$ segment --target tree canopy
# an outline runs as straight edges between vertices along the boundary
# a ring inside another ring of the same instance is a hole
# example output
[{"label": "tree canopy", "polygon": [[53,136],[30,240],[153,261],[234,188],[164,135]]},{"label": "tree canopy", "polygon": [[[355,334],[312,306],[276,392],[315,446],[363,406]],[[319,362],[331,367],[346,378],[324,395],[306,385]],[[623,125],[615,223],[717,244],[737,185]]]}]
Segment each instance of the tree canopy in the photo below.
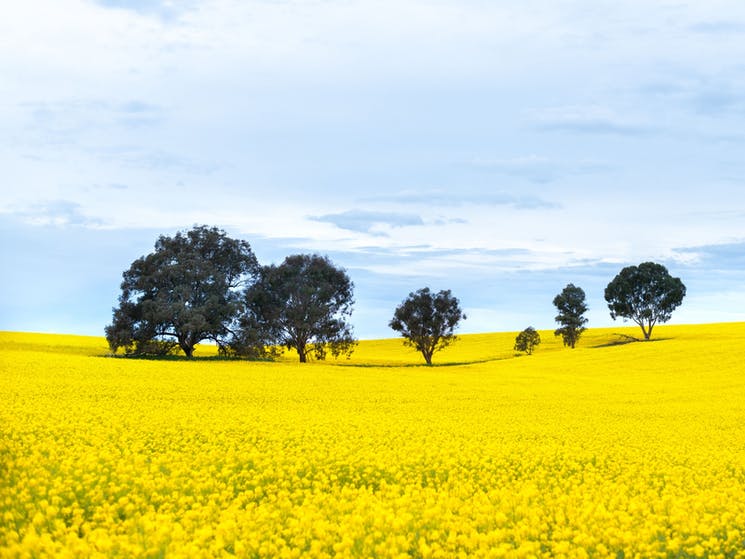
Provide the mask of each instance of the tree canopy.
[{"label": "tree canopy", "polygon": [[348,317],[352,314],[353,296],[353,283],[343,269],[335,267],[327,257],[300,254],[287,257],[282,264],[262,267],[257,281],[246,289],[240,319],[240,328],[233,342],[238,353],[263,353],[271,345],[281,345],[297,351],[300,362],[306,362],[309,356],[313,355],[318,359],[324,359],[328,351],[335,356],[351,354],[356,343]]},{"label": "tree canopy", "polygon": [[450,290],[442,290],[434,294],[426,287],[410,294],[395,310],[394,316],[389,323],[390,327],[401,334],[404,338],[404,344],[421,352],[427,364],[432,365],[432,357],[435,352],[448,346],[456,340],[454,332],[460,321],[466,319],[466,315],[461,310],[458,299],[452,295]]},{"label": "tree canopy", "polygon": [[605,299],[610,310],[610,315],[614,320],[618,317],[632,320],[641,327],[645,340],[649,340],[655,324],[667,322],[671,317],[673,310],[681,304],[687,289],[679,278],[671,276],[665,266],[652,262],[645,262],[635,266],[624,267],[605,289]]},{"label": "tree canopy", "polygon": [[154,252],[136,259],[123,274],[119,306],[113,309],[113,322],[104,329],[111,351],[123,348],[127,354],[150,354],[167,353],[178,347],[190,358],[193,354],[195,345],[204,340],[212,340],[219,344],[225,344],[240,300],[240,289],[254,278],[258,270],[258,263],[248,242],[231,238],[215,227],[197,226],[186,232],[178,232],[174,237],[160,236],[155,244]]},{"label": "tree canopy", "polygon": [[531,326],[530,326],[520,332],[516,338],[514,348],[515,351],[521,351],[527,353],[528,355],[532,354],[535,347],[541,343],[540,334]]},{"label": "tree canopy", "polygon": [[585,292],[580,288],[570,283],[554,298],[553,303],[558,310],[558,314],[555,319],[561,326],[555,330],[555,336],[562,336],[564,345],[574,348],[581,335],[586,329],[584,326],[589,320],[582,315],[587,312],[588,308],[585,302]]}]

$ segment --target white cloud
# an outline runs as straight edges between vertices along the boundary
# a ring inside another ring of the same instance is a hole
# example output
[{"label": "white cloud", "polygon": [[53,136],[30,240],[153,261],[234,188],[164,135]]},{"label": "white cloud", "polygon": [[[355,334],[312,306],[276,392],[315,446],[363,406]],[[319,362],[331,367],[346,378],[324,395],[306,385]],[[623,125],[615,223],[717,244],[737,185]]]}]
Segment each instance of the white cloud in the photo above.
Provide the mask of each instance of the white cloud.
[{"label": "white cloud", "polygon": [[621,115],[616,112],[605,107],[593,106],[566,106],[537,109],[530,112],[533,121],[538,127],[548,130],[564,131],[585,134],[614,134],[628,136],[646,135],[655,132],[655,127],[631,115]]},{"label": "white cloud", "polygon": [[100,220],[86,215],[82,212],[79,204],[66,200],[53,200],[34,204],[26,210],[16,214],[24,221],[31,224],[38,225],[68,226],[69,225],[95,228],[101,225]]},{"label": "white cloud", "polygon": [[353,209],[338,213],[315,216],[310,216],[311,220],[330,223],[341,229],[358,232],[376,234],[386,234],[385,229],[402,227],[419,226],[424,225],[422,218],[416,214],[374,211]]}]

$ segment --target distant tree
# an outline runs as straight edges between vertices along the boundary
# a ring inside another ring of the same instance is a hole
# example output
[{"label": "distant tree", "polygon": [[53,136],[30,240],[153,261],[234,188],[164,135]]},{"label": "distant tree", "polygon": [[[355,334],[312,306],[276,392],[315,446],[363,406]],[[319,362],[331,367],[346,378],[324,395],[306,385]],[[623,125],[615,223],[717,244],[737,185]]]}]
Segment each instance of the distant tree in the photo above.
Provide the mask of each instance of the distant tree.
[{"label": "distant tree", "polygon": [[195,345],[204,340],[212,340],[219,344],[225,343],[240,300],[240,288],[253,279],[258,270],[258,264],[248,242],[230,238],[222,231],[213,227],[197,226],[187,232],[178,232],[174,237],[160,236],[155,244],[155,251],[135,260],[123,274],[119,306],[113,309],[113,322],[104,329],[111,351],[124,348],[126,354],[163,354],[172,352],[177,346],[190,358],[193,354]]},{"label": "distant tree", "polygon": [[570,283],[554,298],[553,303],[556,307],[559,314],[554,318],[561,326],[555,330],[555,336],[562,336],[564,345],[574,348],[581,335],[585,330],[584,326],[588,321],[583,315],[589,309],[585,303],[585,292],[579,287],[577,287]]},{"label": "distant tree", "polygon": [[625,319],[631,319],[641,327],[645,340],[649,340],[655,324],[667,322],[671,317],[672,311],[680,305],[686,293],[686,287],[679,278],[672,277],[663,265],[651,262],[646,262],[636,266],[625,267],[608,285],[605,290],[605,300],[607,301],[611,316],[614,320],[619,316]]},{"label": "distant tree", "polygon": [[539,333],[531,326],[529,326],[517,335],[515,342],[514,350],[525,352],[529,355],[533,352],[534,348],[539,345],[541,341]]},{"label": "distant tree", "polygon": [[461,310],[458,299],[453,296],[450,290],[441,290],[436,294],[432,294],[429,288],[424,288],[410,294],[395,310],[393,319],[389,322],[389,326],[404,337],[404,344],[421,352],[427,364],[432,365],[432,357],[435,352],[448,346],[458,338],[453,334],[460,321],[466,319],[466,315]]},{"label": "distant tree", "polygon": [[353,283],[343,269],[335,267],[328,258],[315,255],[293,255],[287,257],[282,264],[263,267],[257,282],[247,288],[244,295],[243,308],[239,320],[240,327],[231,344],[237,353],[260,355],[270,353],[273,344],[297,350],[300,362],[306,362],[311,355],[324,360],[328,351],[335,357],[351,354],[356,344],[348,318],[352,314],[353,296]]}]

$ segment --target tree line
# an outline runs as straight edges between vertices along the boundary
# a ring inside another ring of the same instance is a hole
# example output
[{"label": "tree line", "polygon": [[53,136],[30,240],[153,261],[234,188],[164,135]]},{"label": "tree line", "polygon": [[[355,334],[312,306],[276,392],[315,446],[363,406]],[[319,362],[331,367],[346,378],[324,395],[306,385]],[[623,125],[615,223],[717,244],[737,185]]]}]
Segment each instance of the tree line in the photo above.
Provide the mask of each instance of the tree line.
[{"label": "tree line", "polygon": [[[280,265],[261,266],[247,241],[229,238],[224,231],[214,227],[197,226],[188,231],[179,231],[172,237],[161,235],[155,243],[154,251],[135,260],[124,273],[117,305],[113,310],[112,322],[104,330],[110,349],[132,356],[167,355],[180,351],[192,358],[196,344],[205,341],[215,342],[221,355],[260,359],[277,357],[282,348],[295,349],[302,363],[311,358],[324,359],[328,353],[336,357],[350,356],[357,342],[349,321],[354,303],[353,284],[345,270],[336,266],[325,256],[302,254],[287,256]],[[649,262],[623,269],[606,288],[605,295],[613,318],[631,319],[641,326],[646,340],[655,324],[667,321],[686,293],[680,278],[672,278],[662,265]],[[448,289],[433,293],[428,287],[409,294],[395,310],[389,326],[404,338],[404,343],[422,353],[426,363],[431,365],[433,354],[454,342],[456,328],[466,317],[457,298]],[[585,328],[585,293],[570,283],[553,301],[559,312],[556,319],[560,326],[554,334],[562,336],[566,346],[574,347]],[[531,353],[540,340],[538,333],[530,326],[518,335],[514,349]]]},{"label": "tree line", "polygon": [[248,242],[231,238],[215,227],[199,226],[171,237],[159,236],[153,252],[134,261],[124,273],[118,307],[113,308],[113,322],[104,329],[112,352],[122,349],[125,355],[168,355],[180,349],[187,357],[191,357],[197,344],[205,340],[215,342],[221,355],[261,358],[273,358],[282,346],[296,350],[302,363],[311,355],[323,360],[328,351],[335,356],[350,354],[356,341],[348,320],[353,304],[353,285],[345,271],[334,266],[327,257],[300,254],[289,256],[279,265],[260,266]]},{"label": "tree line", "polygon": [[[631,320],[640,326],[645,340],[649,340],[656,324],[668,322],[674,310],[681,304],[687,290],[680,278],[671,276],[663,265],[652,262],[645,262],[635,266],[628,266],[622,269],[605,288],[604,295],[612,319],[622,318],[626,320]],[[585,328],[587,321],[583,314],[589,310],[585,302],[585,294],[582,289],[570,283],[554,298],[553,303],[559,312],[555,319],[561,326],[555,330],[555,336],[562,336],[564,345],[574,348]],[[540,342],[540,336],[534,328],[528,327],[517,336],[514,349],[531,354],[533,350]]]}]

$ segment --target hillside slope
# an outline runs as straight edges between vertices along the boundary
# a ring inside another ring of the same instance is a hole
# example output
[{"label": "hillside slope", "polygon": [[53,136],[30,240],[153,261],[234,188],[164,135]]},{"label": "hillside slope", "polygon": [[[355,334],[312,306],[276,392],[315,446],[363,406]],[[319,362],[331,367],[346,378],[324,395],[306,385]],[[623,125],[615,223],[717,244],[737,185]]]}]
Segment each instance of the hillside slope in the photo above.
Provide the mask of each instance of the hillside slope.
[{"label": "hillside slope", "polygon": [[292,360],[277,363],[201,360],[137,360],[108,358],[102,338],[0,333],[0,529],[0,557],[30,556],[374,557],[743,557],[745,542],[745,381],[743,355],[745,324],[660,327],[656,342],[620,344],[634,329],[589,330],[576,350],[565,349],[547,332],[540,332],[545,341],[533,356],[513,356],[514,333],[467,336],[440,356],[441,367],[413,366],[422,359],[398,340],[362,341],[353,359],[301,365]]}]

